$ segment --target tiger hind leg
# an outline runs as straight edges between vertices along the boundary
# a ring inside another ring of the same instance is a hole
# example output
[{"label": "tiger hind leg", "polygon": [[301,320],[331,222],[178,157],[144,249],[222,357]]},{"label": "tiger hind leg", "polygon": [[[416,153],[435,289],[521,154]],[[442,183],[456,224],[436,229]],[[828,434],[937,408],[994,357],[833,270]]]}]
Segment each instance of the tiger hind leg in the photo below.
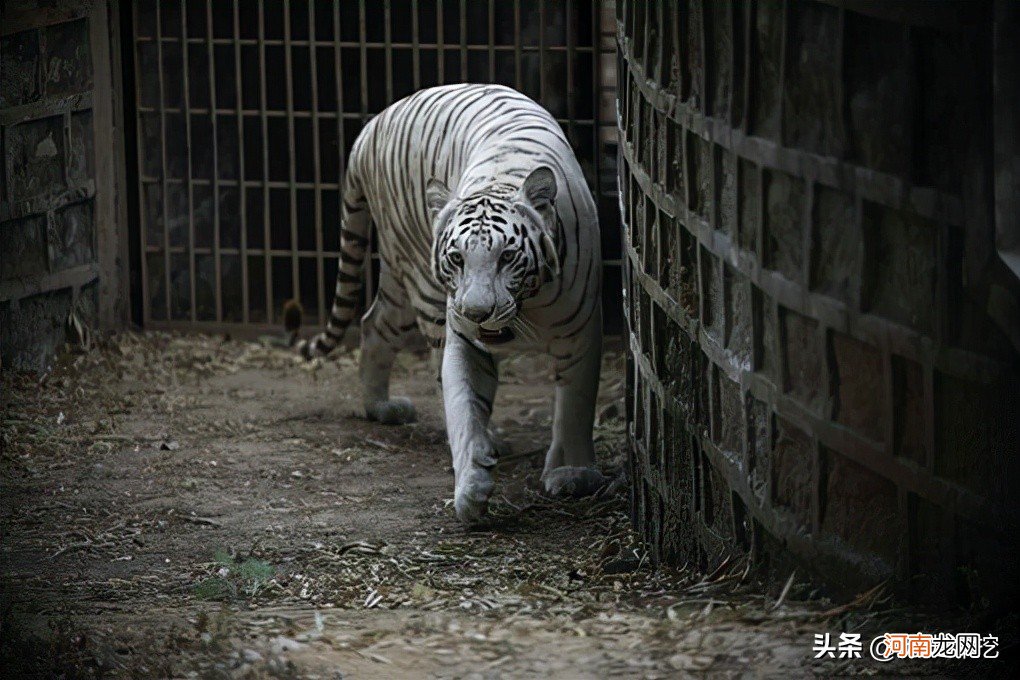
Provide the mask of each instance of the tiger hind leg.
[{"label": "tiger hind leg", "polygon": [[362,318],[360,373],[363,386],[364,404],[367,418],[385,424],[404,424],[416,421],[416,409],[407,397],[390,397],[389,390],[391,368],[397,352],[404,347],[417,328],[415,314],[410,305],[399,301],[406,298],[392,277],[388,276],[384,267],[377,295],[370,309]]}]

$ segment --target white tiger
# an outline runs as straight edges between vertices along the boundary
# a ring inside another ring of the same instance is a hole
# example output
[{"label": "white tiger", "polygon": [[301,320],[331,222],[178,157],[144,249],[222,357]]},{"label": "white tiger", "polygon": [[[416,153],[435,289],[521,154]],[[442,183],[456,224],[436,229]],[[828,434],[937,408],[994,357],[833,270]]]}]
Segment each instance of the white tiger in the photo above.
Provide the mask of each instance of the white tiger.
[{"label": "white tiger", "polygon": [[375,226],[382,264],[378,292],[362,323],[360,370],[367,417],[386,423],[404,423],[415,419],[415,407],[405,398],[389,396],[389,375],[394,356],[416,330],[424,334],[437,358],[455,477],[455,511],[466,524],[478,521],[486,512],[497,454],[488,426],[497,384],[497,357],[518,350],[540,350],[553,356],[556,382],[553,430],[542,478],[548,493],[591,494],[605,481],[595,466],[592,432],[602,344],[600,237],[594,200],[559,123],[539,105],[519,92],[503,86],[468,84],[424,89],[388,107],[368,123],[354,145],[343,184],[341,251],[334,304],[326,330],[298,347],[306,359],[335,349],[356,312],[371,222]]}]

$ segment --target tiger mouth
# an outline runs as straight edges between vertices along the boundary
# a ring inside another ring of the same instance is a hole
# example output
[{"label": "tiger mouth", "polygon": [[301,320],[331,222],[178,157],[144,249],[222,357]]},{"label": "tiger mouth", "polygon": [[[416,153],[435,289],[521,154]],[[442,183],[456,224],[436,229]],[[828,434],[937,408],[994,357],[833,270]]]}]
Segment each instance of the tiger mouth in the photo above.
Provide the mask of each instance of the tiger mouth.
[{"label": "tiger mouth", "polygon": [[506,327],[496,330],[490,330],[479,327],[478,332],[478,336],[479,340],[486,344],[502,344],[510,341],[514,339],[514,334],[510,328]]}]

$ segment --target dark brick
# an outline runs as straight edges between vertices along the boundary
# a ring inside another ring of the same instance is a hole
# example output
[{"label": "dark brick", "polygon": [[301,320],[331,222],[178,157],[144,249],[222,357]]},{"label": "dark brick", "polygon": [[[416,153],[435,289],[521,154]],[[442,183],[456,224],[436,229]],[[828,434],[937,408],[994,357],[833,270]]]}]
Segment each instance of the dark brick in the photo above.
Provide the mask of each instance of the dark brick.
[{"label": "dark brick", "polygon": [[93,78],[89,35],[86,18],[59,24],[45,29],[47,61],[43,76],[46,96],[50,97],[68,95],[91,90],[93,86]]},{"label": "dark brick", "polygon": [[779,0],[764,0],[755,4],[755,22],[752,28],[751,43],[752,52],[750,61],[752,70],[751,87],[751,130],[753,134],[778,141],[780,129],[780,89],[782,66],[783,23],[784,3]]},{"label": "dark brick", "polygon": [[888,410],[882,356],[878,350],[849,336],[833,332],[830,336],[833,360],[832,385],[835,396],[834,416],[837,421],[856,430],[875,441],[884,442]]},{"label": "dark brick", "polygon": [[46,221],[44,216],[36,216],[0,224],[0,280],[11,280],[46,273],[48,265],[45,241]]},{"label": "dark brick", "polygon": [[757,243],[761,228],[760,219],[761,188],[760,173],[757,165],[741,158],[738,165],[739,178],[738,182],[739,212],[739,244],[742,249],[753,253],[757,253]]},{"label": "dark brick", "polygon": [[959,378],[948,373],[936,372],[935,381],[936,436],[934,466],[935,474],[962,484],[977,492],[1004,500],[1008,491],[1006,471],[1017,455],[1017,443],[1020,439],[1020,416],[1017,395],[1017,375],[1006,373],[997,384],[984,384]]},{"label": "dark brick", "polygon": [[667,124],[667,120],[661,113],[655,112],[656,124],[655,151],[655,172],[653,176],[658,184],[664,187],[667,187],[668,177],[669,157],[668,152],[667,133],[672,124]]},{"label": "dark brick", "polygon": [[62,121],[59,116],[54,116],[4,128],[6,155],[7,189],[10,200],[16,201],[60,191],[64,186],[63,168],[64,140]]},{"label": "dark brick", "polygon": [[712,82],[708,89],[710,115],[724,119],[728,117],[731,100],[731,88],[734,41],[729,18],[730,9],[726,3],[709,1],[704,3],[705,27],[707,38],[705,42],[706,60],[712,67]]},{"label": "dark brick", "polygon": [[691,515],[687,511],[678,509],[673,503],[666,507],[663,517],[662,536],[663,543],[661,553],[664,560],[673,564],[680,564],[690,559],[690,555],[696,555],[699,550],[696,535],[693,530],[693,525],[690,519]]},{"label": "dark brick", "polygon": [[737,454],[738,458],[742,457],[746,432],[746,421],[743,409],[743,401],[739,385],[728,378],[720,371],[717,386],[718,397],[716,406],[718,414],[719,425],[718,430],[718,444],[722,449]]},{"label": "dark brick", "polygon": [[803,246],[806,187],[803,181],[778,171],[768,170],[764,174],[765,205],[764,246],[765,266],[777,271],[792,281],[800,282],[803,270]]},{"label": "dark brick", "polygon": [[671,324],[669,338],[666,345],[663,372],[664,383],[677,400],[685,419],[693,416],[697,401],[701,361],[703,356],[700,350],[678,326]]},{"label": "dark brick", "polygon": [[646,169],[650,167],[652,159],[652,151],[651,146],[653,142],[654,138],[652,127],[652,109],[650,105],[644,98],[640,98],[640,103],[638,108],[639,116],[640,139],[635,151],[637,151],[639,146],[640,153],[635,157],[640,158],[642,166]]},{"label": "dark brick", "polygon": [[784,308],[781,312],[783,326],[784,378],[784,390],[790,393],[807,406],[818,412],[822,411],[827,399],[821,384],[824,367],[822,343],[818,331],[818,321]]},{"label": "dark brick", "polygon": [[660,434],[662,430],[661,426],[664,415],[661,402],[655,391],[650,389],[647,396],[648,433],[646,442],[648,470],[652,479],[658,484],[662,478],[662,455],[663,443]]},{"label": "dark brick", "polygon": [[841,75],[842,43],[840,9],[819,4],[807,4],[788,14],[783,120],[783,132],[786,144],[829,156],[842,157],[846,135],[843,126],[843,107]]},{"label": "dark brick", "polygon": [[863,217],[865,253],[864,307],[866,311],[889,318],[928,333],[934,331],[936,303],[935,296],[937,225],[916,215],[866,202]]},{"label": "dark brick", "polygon": [[722,341],[725,322],[725,301],[724,297],[721,264],[715,255],[704,248],[700,248],[700,259],[702,310],[702,319],[707,332],[720,341]]},{"label": "dark brick", "polygon": [[914,122],[918,129],[914,132],[926,143],[914,145],[912,162],[914,182],[921,186],[934,186],[943,191],[955,194],[960,193],[965,173],[960,171],[960,159],[966,158],[972,140],[969,122],[984,114],[976,110],[976,104],[983,98],[985,89],[992,87],[990,70],[984,68],[983,53],[974,47],[976,42],[962,32],[950,32],[926,28],[920,28],[910,36],[916,49],[917,105]]},{"label": "dark brick", "polygon": [[685,51],[681,60],[681,67],[684,71],[684,83],[685,97],[689,105],[696,110],[701,110],[705,100],[705,94],[703,85],[705,71],[703,38],[704,32],[703,3],[690,3],[686,19],[686,36],[681,36],[680,42]]},{"label": "dark brick", "polygon": [[775,382],[780,384],[779,358],[779,346],[780,326],[778,308],[774,301],[757,287],[752,287],[752,294],[753,312],[754,316],[755,370],[762,372]]},{"label": "dark brick", "polygon": [[777,418],[777,431],[771,459],[772,466],[772,500],[775,505],[789,511],[802,529],[809,530],[813,521],[812,510],[813,506],[814,478],[813,472],[815,455],[812,440],[806,433],[782,418]]},{"label": "dark brick", "polygon": [[0,303],[0,327],[3,331],[0,347],[0,361],[5,369],[42,370],[50,357],[63,345],[65,338],[65,322],[71,309],[72,297],[70,289],[65,289]]},{"label": "dark brick", "polygon": [[713,145],[692,132],[688,132],[687,139],[687,161],[688,203],[690,210],[706,221],[710,221],[710,211],[712,207],[712,151]]},{"label": "dark brick", "polygon": [[724,291],[726,298],[726,318],[725,322],[726,332],[726,346],[741,366],[750,369],[752,356],[752,317],[751,284],[746,276],[726,263],[724,269]]},{"label": "dark brick", "polygon": [[846,102],[849,113],[851,158],[862,165],[893,174],[906,174],[910,163],[911,144],[910,123],[913,119],[911,98],[903,95],[910,91],[911,65],[906,57],[906,33],[904,26],[872,18],[849,11],[846,15],[845,43]]},{"label": "dark brick", "polygon": [[770,419],[770,410],[766,403],[752,398],[749,403],[748,414],[748,423],[749,443],[748,447],[750,482],[751,490],[758,497],[759,503],[768,500],[768,494],[770,474],[770,461],[772,446],[769,423]]},{"label": "dark brick", "polygon": [[643,103],[641,125],[642,125],[641,156],[642,164],[650,179],[654,182],[655,176],[655,169],[654,165],[657,154],[657,149],[655,148],[656,132],[656,115],[657,111],[650,105]]},{"label": "dark brick", "polygon": [[859,227],[854,218],[853,201],[848,194],[818,185],[815,190],[814,204],[811,279],[812,289],[840,300],[854,308],[859,304],[863,243]]},{"label": "dark brick", "polygon": [[915,494],[909,493],[908,499],[909,553],[911,584],[915,596],[944,601],[953,599],[950,587],[954,579],[952,547],[952,536],[948,529],[948,511]]},{"label": "dark brick", "polygon": [[731,152],[725,150],[719,146],[713,146],[715,157],[714,167],[715,171],[715,227],[727,233],[735,243],[737,237],[737,157]]},{"label": "dark brick", "polygon": [[734,543],[733,520],[733,515],[730,489],[724,478],[706,459],[704,464],[705,478],[705,507],[704,520],[712,539],[716,539],[720,543],[713,547],[717,550],[725,550]]},{"label": "dark brick", "polygon": [[646,218],[645,214],[646,208],[646,199],[643,192],[639,191],[634,194],[633,212],[629,224],[629,233],[631,245],[634,249],[639,258],[639,261],[643,262],[645,246],[644,239],[644,227]]},{"label": "dark brick", "polygon": [[874,554],[884,559],[891,573],[898,552],[900,536],[900,523],[897,510],[898,506],[896,487],[894,483],[831,450],[823,449],[825,476],[823,483],[825,494],[821,526],[823,531],[837,536],[856,550]]},{"label": "dark brick", "polygon": [[654,279],[658,279],[658,261],[659,257],[658,246],[658,228],[657,219],[659,212],[651,200],[646,203],[642,238],[643,248],[642,257],[645,272]]},{"label": "dark brick", "polygon": [[49,228],[47,238],[51,267],[54,272],[92,262],[95,258],[95,229],[92,203],[89,201],[69,206],[55,212]]},{"label": "dark brick", "polygon": [[28,30],[4,37],[0,42],[0,108],[12,107],[38,101],[41,96],[39,85],[39,33],[35,30]]},{"label": "dark brick", "polygon": [[638,327],[637,329],[639,341],[650,361],[651,359],[650,352],[652,351],[651,314],[651,309],[652,303],[649,296],[639,286],[638,308],[639,306]]},{"label": "dark brick", "polygon": [[676,300],[688,315],[693,318],[698,318],[700,313],[700,295],[697,283],[697,240],[687,229],[678,223],[679,238],[678,245],[680,266],[677,272],[677,281]]},{"label": "dark brick", "polygon": [[683,137],[683,128],[674,124],[668,125],[667,144],[666,188],[671,195],[680,196],[683,185],[683,170],[684,166],[682,141]]},{"label": "dark brick", "polygon": [[893,382],[894,454],[911,460],[924,467],[927,463],[929,452],[928,436],[925,412],[926,408],[923,369],[919,363],[893,354],[892,359]]}]

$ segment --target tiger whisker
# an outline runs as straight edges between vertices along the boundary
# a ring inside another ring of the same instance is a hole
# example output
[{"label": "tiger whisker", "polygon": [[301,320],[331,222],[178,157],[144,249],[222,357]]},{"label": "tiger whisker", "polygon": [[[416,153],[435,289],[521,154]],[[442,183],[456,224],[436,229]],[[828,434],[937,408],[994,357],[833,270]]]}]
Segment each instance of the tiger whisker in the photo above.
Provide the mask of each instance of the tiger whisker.
[{"label": "tiger whisker", "polygon": [[517,331],[523,336],[528,339],[539,341],[539,335],[536,328],[532,324],[522,317],[517,317],[511,321],[510,326]]},{"label": "tiger whisker", "polygon": [[515,312],[517,307],[516,302],[512,302],[495,314],[492,320],[495,323],[502,323],[510,319]]}]

